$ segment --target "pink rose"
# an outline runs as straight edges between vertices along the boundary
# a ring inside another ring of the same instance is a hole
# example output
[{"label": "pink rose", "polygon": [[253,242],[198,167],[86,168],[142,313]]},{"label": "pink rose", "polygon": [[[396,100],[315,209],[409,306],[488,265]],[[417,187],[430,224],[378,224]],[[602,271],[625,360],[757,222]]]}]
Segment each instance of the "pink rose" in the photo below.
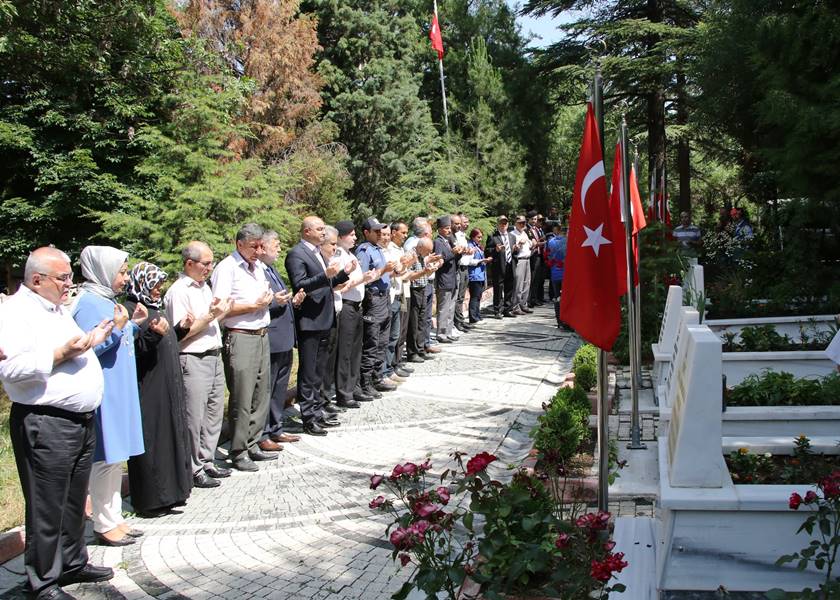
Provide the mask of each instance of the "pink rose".
[{"label": "pink rose", "polygon": [[377,509],[381,507],[385,502],[385,500],[384,496],[380,495],[374,499],[369,503],[369,508],[373,509]]},{"label": "pink rose", "polygon": [[395,465],[390,476],[391,479],[394,480],[398,479],[403,473],[403,466],[399,464],[398,464],[396,465]]},{"label": "pink rose", "polygon": [[813,491],[808,491],[805,496],[804,499],[804,503],[807,504],[812,504],[812,503],[817,501],[819,499],[818,498],[817,494]]},{"label": "pink rose", "polygon": [[430,470],[432,466],[429,459],[425,461],[418,467],[421,472],[426,472]]},{"label": "pink rose", "polygon": [[486,452],[481,452],[470,459],[467,463],[466,471],[468,475],[473,475],[478,473],[484,471],[489,464],[497,460],[497,457]]},{"label": "pink rose", "polygon": [[390,542],[398,549],[408,549],[411,547],[409,531],[403,528],[398,528],[390,534]]},{"label": "pink rose", "polygon": [[571,539],[569,535],[565,533],[560,533],[555,542],[555,546],[559,549],[563,549],[568,547]]},{"label": "pink rose", "polygon": [[426,518],[436,513],[440,509],[437,505],[427,502],[419,502],[413,507],[413,512],[420,517]]},{"label": "pink rose", "polygon": [[442,504],[445,505],[449,503],[450,497],[450,493],[448,488],[444,486],[436,487],[436,493]]},{"label": "pink rose", "polygon": [[411,563],[411,559],[409,555],[405,553],[401,553],[399,556],[402,568],[403,567],[405,567],[410,561]]},{"label": "pink rose", "polygon": [[430,527],[430,523],[425,520],[419,520],[410,526],[408,531],[421,537],[422,538]]},{"label": "pink rose", "polygon": [[370,479],[370,489],[375,490],[383,481],[384,480],[384,476],[380,475],[373,475]]},{"label": "pink rose", "polygon": [[789,501],[789,509],[797,510],[803,501],[803,498],[797,493],[795,492],[790,495]]},{"label": "pink rose", "polygon": [[402,474],[412,477],[416,475],[418,471],[418,468],[416,464],[408,462],[403,465],[402,470],[403,468]]}]

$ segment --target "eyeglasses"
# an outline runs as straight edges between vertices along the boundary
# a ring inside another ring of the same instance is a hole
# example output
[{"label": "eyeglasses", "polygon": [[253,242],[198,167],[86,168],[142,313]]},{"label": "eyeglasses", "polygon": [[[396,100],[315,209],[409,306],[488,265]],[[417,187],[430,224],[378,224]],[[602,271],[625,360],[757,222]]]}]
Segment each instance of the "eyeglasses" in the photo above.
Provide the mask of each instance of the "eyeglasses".
[{"label": "eyeglasses", "polygon": [[197,264],[201,265],[206,268],[211,269],[215,267],[217,262],[213,261],[192,261]]},{"label": "eyeglasses", "polygon": [[72,282],[73,274],[72,272],[58,275],[54,275],[41,272],[38,273],[43,276],[52,278],[63,283]]}]

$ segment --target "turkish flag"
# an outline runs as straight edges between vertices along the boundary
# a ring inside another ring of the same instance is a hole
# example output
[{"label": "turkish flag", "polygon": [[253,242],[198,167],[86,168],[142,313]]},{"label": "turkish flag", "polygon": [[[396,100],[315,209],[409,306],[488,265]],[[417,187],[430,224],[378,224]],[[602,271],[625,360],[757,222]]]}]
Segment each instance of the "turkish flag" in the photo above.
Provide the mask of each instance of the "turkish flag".
[{"label": "turkish flag", "polygon": [[[615,250],[617,290],[619,297],[627,293],[627,285],[626,246],[625,240],[626,236],[624,208],[624,198],[622,182],[622,168],[621,145],[617,142],[615,152],[615,158],[611,185],[610,208],[613,232],[615,232]],[[634,281],[639,283],[638,258],[638,234],[640,230],[647,226],[640,196],[634,168],[631,164],[630,181],[631,211],[633,219],[633,236],[632,240],[635,266]]]},{"label": "turkish flag", "polygon": [[576,177],[568,233],[566,265],[561,303],[560,319],[572,327],[587,341],[606,351],[611,350],[620,329],[619,298],[616,287],[614,248],[623,238],[613,232],[607,192],[602,150],[593,108],[588,104],[582,143]]},{"label": "turkish flag", "polygon": [[432,18],[431,28],[429,34],[433,49],[437,51],[439,60],[443,59],[444,51],[441,32],[437,16],[435,13]]}]

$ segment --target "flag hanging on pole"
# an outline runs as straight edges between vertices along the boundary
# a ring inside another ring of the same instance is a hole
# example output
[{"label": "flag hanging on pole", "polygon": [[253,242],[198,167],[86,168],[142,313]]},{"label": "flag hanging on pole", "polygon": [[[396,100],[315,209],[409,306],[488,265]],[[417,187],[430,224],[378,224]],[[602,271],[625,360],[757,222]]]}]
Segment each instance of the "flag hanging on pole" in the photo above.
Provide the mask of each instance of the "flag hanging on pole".
[{"label": "flag hanging on pole", "polygon": [[622,240],[612,230],[603,159],[598,130],[592,105],[588,104],[584,132],[576,177],[569,225],[566,264],[560,318],[572,327],[585,339],[605,351],[611,350],[620,329],[619,297],[616,290],[614,240]]},{"label": "flag hanging on pole", "polygon": [[[616,145],[614,165],[611,185],[610,208],[615,247],[614,251],[616,271],[617,292],[620,297],[627,293],[627,267],[626,246],[624,242],[626,235],[625,229],[624,198],[622,180],[622,166],[621,145],[619,141]],[[639,279],[638,262],[638,232],[647,225],[645,218],[635,173],[635,168],[631,165],[630,180],[630,187],[631,209],[633,226],[632,231],[632,243],[634,258],[634,281],[638,283]]]},{"label": "flag hanging on pole", "polygon": [[441,32],[436,12],[432,17],[431,30],[430,28],[429,37],[432,44],[432,48],[437,51],[439,60],[443,60],[444,51]]}]

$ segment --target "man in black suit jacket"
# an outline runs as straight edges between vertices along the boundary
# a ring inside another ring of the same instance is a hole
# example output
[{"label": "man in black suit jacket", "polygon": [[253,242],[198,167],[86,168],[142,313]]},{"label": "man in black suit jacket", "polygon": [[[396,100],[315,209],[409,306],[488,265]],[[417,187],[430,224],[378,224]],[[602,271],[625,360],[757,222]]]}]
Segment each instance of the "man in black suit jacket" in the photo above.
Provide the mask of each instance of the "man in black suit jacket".
[{"label": "man in black suit jacket", "polygon": [[297,397],[305,432],[311,435],[326,435],[325,427],[339,426],[337,419],[324,417],[320,391],[328,359],[329,334],[335,318],[333,287],[347,281],[352,268],[342,270],[338,263],[333,261],[327,266],[318,250],[325,237],[325,224],[318,216],[308,216],[303,221],[301,228],[301,241],[288,252],[284,263],[293,289],[303,289],[307,295],[295,310],[299,360]]},{"label": "man in black suit jacket", "polygon": [[293,307],[299,306],[305,298],[305,292],[302,288],[293,296],[284,284],[279,274],[273,266],[278,257],[280,246],[277,231],[267,231],[262,240],[262,253],[259,260],[264,264],[267,280],[275,297],[269,307],[269,316],[271,320],[268,329],[270,352],[270,380],[269,384],[270,402],[269,414],[263,431],[264,439],[259,442],[259,447],[265,451],[276,451],[282,449],[281,442],[295,442],[299,440],[298,436],[283,432],[283,416],[292,362],[292,350],[296,341]]},{"label": "man in black suit jacket", "polygon": [[493,258],[490,264],[490,271],[493,288],[493,309],[495,318],[502,318],[502,315],[513,318],[512,307],[515,284],[514,279],[514,256],[516,252],[515,246],[516,242],[515,238],[508,230],[508,219],[504,214],[498,218],[497,227],[488,237],[485,249],[485,257]]}]

